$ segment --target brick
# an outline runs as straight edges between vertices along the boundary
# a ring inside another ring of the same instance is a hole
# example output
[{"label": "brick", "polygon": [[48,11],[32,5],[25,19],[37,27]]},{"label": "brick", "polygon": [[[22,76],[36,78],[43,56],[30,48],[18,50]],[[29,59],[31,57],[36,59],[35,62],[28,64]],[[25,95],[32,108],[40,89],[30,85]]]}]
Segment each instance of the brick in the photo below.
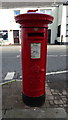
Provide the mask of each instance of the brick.
[{"label": "brick", "polygon": [[60,107],[63,107],[63,105],[60,105]]},{"label": "brick", "polygon": [[66,101],[66,97],[62,97],[62,100],[65,101]]},{"label": "brick", "polygon": [[61,104],[63,104],[63,101],[61,100],[54,100],[54,103],[58,105]]},{"label": "brick", "polygon": [[47,91],[47,95],[52,95],[50,89],[47,89],[46,93]]},{"label": "brick", "polygon": [[68,92],[66,95],[67,99],[68,97]]},{"label": "brick", "polygon": [[46,87],[48,87],[48,84],[46,82]]},{"label": "brick", "polygon": [[60,100],[62,98],[57,94],[55,94],[54,97],[55,99]]},{"label": "brick", "polygon": [[67,107],[67,104],[64,104],[64,107]]},{"label": "brick", "polygon": [[54,105],[54,104],[53,100],[51,100],[49,101],[50,105]]},{"label": "brick", "polygon": [[51,94],[56,95],[59,93],[54,92]]},{"label": "brick", "polygon": [[61,98],[66,98],[66,96],[62,95],[61,94]]},{"label": "brick", "polygon": [[57,93],[60,95],[62,95],[62,93]]},{"label": "brick", "polygon": [[47,80],[48,83],[51,81]]},{"label": "brick", "polygon": [[59,93],[59,91],[57,90],[54,91],[57,93]]},{"label": "brick", "polygon": [[64,95],[68,94],[66,92],[66,90],[63,90],[62,94]]},{"label": "brick", "polygon": [[47,95],[46,99],[49,100],[54,100],[54,97],[51,95]]},{"label": "brick", "polygon": [[64,101],[62,102],[66,104],[66,101]]},{"label": "brick", "polygon": [[48,97],[53,100],[55,98],[52,96],[52,95]]},{"label": "brick", "polygon": [[54,92],[54,89],[51,89],[51,92]]}]

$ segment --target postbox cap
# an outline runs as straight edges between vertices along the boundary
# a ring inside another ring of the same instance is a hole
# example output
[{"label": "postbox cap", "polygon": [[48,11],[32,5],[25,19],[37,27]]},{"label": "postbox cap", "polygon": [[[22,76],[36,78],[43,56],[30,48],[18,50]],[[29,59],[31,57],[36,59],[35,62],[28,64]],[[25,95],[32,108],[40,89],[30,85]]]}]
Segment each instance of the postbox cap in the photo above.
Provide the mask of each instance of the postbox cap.
[{"label": "postbox cap", "polygon": [[36,13],[37,10],[28,10],[27,13],[21,14],[15,17],[16,22],[22,25],[29,26],[41,26],[39,25],[46,26],[43,24],[47,24],[47,25],[52,23],[54,18],[50,15],[45,14],[41,13]]}]

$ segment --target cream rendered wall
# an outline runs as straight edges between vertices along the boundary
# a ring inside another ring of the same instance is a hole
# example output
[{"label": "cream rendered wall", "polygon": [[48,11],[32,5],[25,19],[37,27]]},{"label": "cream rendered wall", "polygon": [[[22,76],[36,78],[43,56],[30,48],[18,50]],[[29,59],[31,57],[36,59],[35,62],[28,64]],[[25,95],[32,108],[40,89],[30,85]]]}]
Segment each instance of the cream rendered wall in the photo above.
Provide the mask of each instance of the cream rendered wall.
[{"label": "cream rendered wall", "polygon": [[0,30],[8,30],[10,26],[9,17],[9,11],[8,11],[5,9],[0,9]]},{"label": "cream rendered wall", "polygon": [[58,25],[61,25],[62,19],[62,13],[63,5],[60,5],[58,11]]},{"label": "cream rendered wall", "polygon": [[9,43],[14,44],[13,31],[14,30],[20,30],[19,26],[20,25],[16,23],[14,17],[14,10],[16,9],[10,9],[9,13],[11,14],[10,17],[10,25],[8,37],[9,37]]},{"label": "cream rendered wall", "polygon": [[14,20],[13,13],[13,11],[11,9],[7,11],[9,11],[9,18],[10,26],[8,32],[8,36],[9,44],[14,44],[13,34],[13,30],[14,26],[12,25]]},{"label": "cream rendered wall", "polygon": [[[63,42],[66,42],[66,6],[63,6],[62,12],[62,16],[61,29],[61,35],[63,35]],[[60,38],[61,40],[61,37]]]},{"label": "cream rendered wall", "polygon": [[[10,10],[4,9],[0,9],[0,30],[8,30],[8,32],[9,32],[10,26],[10,18],[11,20],[10,16],[11,12],[10,14]],[[9,40],[11,40],[12,42],[12,35],[10,35],[10,39],[9,39],[9,34],[8,35],[8,42],[9,44]],[[6,42],[6,41],[5,40],[5,42]]]},{"label": "cream rendered wall", "polygon": [[9,29],[8,34],[8,38],[9,44],[14,44],[13,35],[13,31],[10,31]]},{"label": "cream rendered wall", "polygon": [[51,42],[52,44],[56,42],[54,41],[57,40],[57,30],[58,18],[58,7],[53,7],[52,12],[52,14],[51,14],[54,18],[54,20],[52,24],[50,26],[49,24],[49,28],[51,29]]},{"label": "cream rendered wall", "polygon": [[66,7],[66,24],[68,24],[68,4]]},{"label": "cream rendered wall", "polygon": [[[14,44],[13,35],[13,30],[20,30],[19,26],[20,25],[16,23],[14,17],[14,10],[20,10],[20,14],[25,13],[26,13],[28,9],[37,9],[37,8],[18,8],[14,9],[4,9],[0,10],[0,17],[1,15],[0,19],[1,17],[0,22],[0,29],[4,30],[8,30],[8,39],[9,43],[10,43]],[[51,14],[54,18],[54,20],[52,24],[50,26],[49,24],[49,29],[51,29],[51,43],[54,43],[57,38],[57,24],[58,26],[61,22],[61,19],[59,19],[58,18],[58,9],[60,8],[56,7],[52,7],[52,14]],[[61,18],[61,14],[62,10],[60,10],[61,12],[59,14],[60,18]],[[43,10],[45,8],[46,10],[46,7],[42,7]],[[40,8],[38,8],[38,11],[39,12],[40,12]],[[21,39],[19,38],[20,39],[20,43],[21,43]]]},{"label": "cream rendered wall", "polygon": [[14,17],[14,13],[12,9],[0,9],[0,30],[8,30],[8,43],[10,43],[14,44],[13,34],[13,30],[19,30],[18,26],[15,22]]},{"label": "cream rendered wall", "polygon": [[[66,24],[68,24],[68,4],[66,7]],[[66,37],[66,41],[68,42],[68,37]]]},{"label": "cream rendered wall", "polygon": [[[60,5],[58,11],[58,23],[57,27],[62,24],[62,17],[63,5]],[[61,38],[62,37],[57,37],[57,41],[60,42],[61,42]],[[61,36],[61,30],[60,32],[60,36]]]}]

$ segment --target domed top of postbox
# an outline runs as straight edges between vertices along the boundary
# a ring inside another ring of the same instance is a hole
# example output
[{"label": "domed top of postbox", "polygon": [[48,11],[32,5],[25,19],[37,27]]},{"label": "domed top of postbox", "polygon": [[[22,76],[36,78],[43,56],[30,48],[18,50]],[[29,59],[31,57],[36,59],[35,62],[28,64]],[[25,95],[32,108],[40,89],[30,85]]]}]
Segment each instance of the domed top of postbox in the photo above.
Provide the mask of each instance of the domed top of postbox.
[{"label": "domed top of postbox", "polygon": [[41,13],[38,13],[34,12],[38,10],[36,10],[28,10],[27,13],[21,14],[15,17],[16,22],[20,24],[22,25],[20,26],[27,27],[33,27],[31,26],[36,27],[34,26],[41,27],[46,27],[47,25],[52,23],[54,18],[50,15],[45,14]]}]

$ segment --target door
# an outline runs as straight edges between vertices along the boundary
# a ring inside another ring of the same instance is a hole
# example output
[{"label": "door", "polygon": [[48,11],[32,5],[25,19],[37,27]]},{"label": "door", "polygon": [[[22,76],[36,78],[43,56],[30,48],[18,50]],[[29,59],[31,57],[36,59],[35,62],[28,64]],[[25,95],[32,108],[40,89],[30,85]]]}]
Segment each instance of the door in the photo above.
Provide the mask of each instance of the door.
[{"label": "door", "polygon": [[13,32],[14,44],[19,44],[19,30],[13,30]]},{"label": "door", "polygon": [[48,44],[52,43],[51,42],[51,29],[48,29]]}]

